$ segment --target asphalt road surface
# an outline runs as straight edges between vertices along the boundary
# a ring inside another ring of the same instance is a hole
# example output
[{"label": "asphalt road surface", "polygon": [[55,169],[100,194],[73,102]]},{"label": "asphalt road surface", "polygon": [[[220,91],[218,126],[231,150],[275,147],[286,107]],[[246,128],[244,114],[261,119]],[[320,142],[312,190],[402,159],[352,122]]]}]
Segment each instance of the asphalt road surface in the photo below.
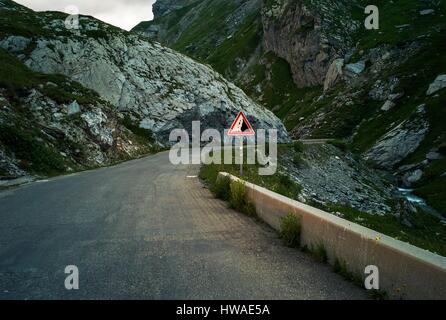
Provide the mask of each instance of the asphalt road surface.
[{"label": "asphalt road surface", "polygon": [[[275,232],[268,227],[228,208],[224,202],[215,199],[197,178],[198,166],[172,166],[168,160],[168,152],[107,168],[51,179],[0,192],[0,299],[363,299],[367,293],[332,272],[329,266],[315,262],[312,257],[297,250],[284,247]],[[64,283],[67,276],[64,272],[66,265],[76,265],[79,270],[79,290],[66,290]]]}]

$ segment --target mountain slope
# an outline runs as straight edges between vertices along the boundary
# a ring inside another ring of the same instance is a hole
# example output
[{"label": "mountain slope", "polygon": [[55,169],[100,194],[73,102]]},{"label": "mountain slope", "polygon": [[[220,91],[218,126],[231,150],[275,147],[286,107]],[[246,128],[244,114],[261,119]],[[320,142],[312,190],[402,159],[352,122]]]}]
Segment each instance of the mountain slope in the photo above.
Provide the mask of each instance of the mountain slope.
[{"label": "mountain slope", "polygon": [[[107,138],[112,145],[116,144],[122,130],[129,134],[133,131],[142,136],[150,136],[150,132],[163,143],[167,142],[170,131],[175,128],[190,129],[192,120],[202,120],[202,129],[213,128],[223,131],[228,128],[239,111],[244,111],[255,127],[268,129],[277,128],[282,142],[288,139],[287,133],[280,120],[269,111],[253,102],[238,88],[210,68],[198,63],[187,57],[149,41],[142,37],[113,27],[90,17],[80,16],[80,30],[67,30],[64,24],[67,14],[55,12],[36,13],[9,0],[0,0],[0,42],[2,66],[14,61],[13,65],[24,74],[14,85],[13,94],[8,93],[9,79],[17,71],[4,69],[4,80],[1,84],[4,104],[15,105],[27,111],[33,108],[34,118],[25,119],[14,109],[9,113],[19,121],[24,121],[31,127],[34,120],[44,126],[59,126],[63,123],[73,127],[69,112],[57,112],[58,109],[67,109],[69,105],[74,105],[75,118],[80,118],[79,126],[90,125],[102,140],[104,131],[110,131]],[[1,148],[13,158],[19,155],[11,149],[10,140],[3,138]],[[77,90],[89,92],[90,100],[76,94]],[[113,119],[114,123],[121,123],[120,128],[110,124],[107,119]],[[27,74],[40,80],[29,83]],[[2,114],[2,122],[7,123],[7,116]],[[73,84],[74,88],[66,88],[68,82]],[[53,146],[57,152],[62,151],[58,146]],[[85,137],[77,139],[81,144]],[[95,114],[88,113],[95,108]],[[109,149],[110,154],[114,154],[113,149]],[[44,105],[53,105],[46,109]],[[39,122],[42,117],[46,119]]]},{"label": "mountain slope", "polygon": [[28,174],[50,175],[110,164],[153,151],[157,146],[149,130],[136,130],[125,116],[105,101],[100,98],[98,94],[61,75],[48,75],[32,71],[4,49],[0,49],[0,142],[0,177],[13,178],[24,176]]},{"label": "mountain slope", "polygon": [[[364,11],[367,1],[291,0],[262,0],[228,33],[229,26],[220,26],[226,20],[216,21],[222,11],[218,0],[203,0],[195,3],[195,7],[170,8],[163,16],[156,16],[150,24],[157,27],[156,40],[211,65],[242,88],[250,96],[280,117],[294,138],[328,138],[343,139],[343,144],[351,151],[368,160],[370,164],[394,173],[398,186],[413,188],[438,210],[446,214],[444,186],[446,170],[445,161],[446,128],[443,123],[446,118],[446,91],[443,80],[446,76],[446,58],[444,54],[446,39],[446,3],[442,1],[374,1],[380,10],[380,30],[366,30],[363,25],[365,17]],[[232,15],[248,1],[227,1],[226,14]],[[133,29],[150,37],[154,37],[142,24]],[[207,24],[219,26],[211,29],[192,27]],[[207,39],[208,35],[217,42],[205,43],[201,39]],[[180,37],[169,37],[175,28]],[[163,0],[157,0],[158,6],[167,3]]]}]

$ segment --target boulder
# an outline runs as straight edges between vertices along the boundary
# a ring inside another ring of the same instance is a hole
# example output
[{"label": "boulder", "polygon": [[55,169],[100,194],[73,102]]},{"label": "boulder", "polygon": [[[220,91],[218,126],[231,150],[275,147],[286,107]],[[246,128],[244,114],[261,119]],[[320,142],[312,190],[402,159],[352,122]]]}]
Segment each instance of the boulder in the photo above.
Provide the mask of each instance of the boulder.
[{"label": "boulder", "polygon": [[442,159],[442,155],[441,154],[437,152],[432,151],[430,152],[426,155],[426,159],[430,161],[438,160]]},{"label": "boulder", "polygon": [[430,95],[432,95],[441,90],[445,88],[446,88],[446,74],[442,74],[444,75],[439,75],[434,81],[434,82],[430,84],[429,88],[426,94],[429,96]]},{"label": "boulder", "polygon": [[396,104],[393,102],[389,100],[387,100],[381,108],[382,111],[388,111],[392,109]]},{"label": "boulder", "polygon": [[70,115],[76,114],[81,112],[81,109],[77,101],[74,101],[70,104],[65,106],[66,110],[67,110],[67,114]]},{"label": "boulder", "polygon": [[433,9],[424,9],[419,12],[420,14],[420,15],[424,16],[425,15],[430,15],[434,13],[436,11]]},{"label": "boulder", "polygon": [[373,147],[368,150],[364,155],[364,159],[372,161],[379,167],[383,169],[391,170],[399,163],[418,148],[424,139],[429,129],[429,122],[425,119],[424,114],[421,109],[417,110],[418,116],[411,120],[406,120],[402,122],[380,138]]},{"label": "boulder", "polygon": [[362,73],[365,69],[365,61],[360,61],[356,63],[347,64],[345,68],[346,71],[351,73],[355,75],[358,75]]},{"label": "boulder", "polygon": [[420,169],[418,169],[412,172],[409,172],[403,176],[403,183],[405,187],[409,187],[413,185],[413,184],[417,182],[421,179],[423,175],[423,171]]},{"label": "boulder", "polygon": [[326,75],[324,83],[324,91],[326,91],[330,89],[335,86],[342,77],[342,71],[344,64],[344,59],[338,58],[340,59],[335,59],[330,66]]}]

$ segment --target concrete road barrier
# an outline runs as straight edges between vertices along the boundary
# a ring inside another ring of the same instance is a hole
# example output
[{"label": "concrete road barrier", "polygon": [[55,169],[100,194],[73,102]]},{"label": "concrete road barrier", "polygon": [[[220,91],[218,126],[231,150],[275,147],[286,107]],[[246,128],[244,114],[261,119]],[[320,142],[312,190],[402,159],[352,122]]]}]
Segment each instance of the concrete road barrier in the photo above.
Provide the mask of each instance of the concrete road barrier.
[{"label": "concrete road barrier", "polygon": [[[323,245],[327,253],[329,263],[334,264],[336,260],[344,262],[349,272],[365,278],[365,268],[370,265],[378,266],[379,271],[380,289],[385,290],[392,299],[446,299],[446,258],[390,237],[323,211],[283,196],[253,184],[245,182],[247,198],[255,205],[259,217],[276,230],[280,232],[281,218],[291,212],[300,217],[301,225],[301,244],[311,248]],[[219,177],[228,176],[233,180],[239,180],[238,178],[226,173],[220,173]]]}]

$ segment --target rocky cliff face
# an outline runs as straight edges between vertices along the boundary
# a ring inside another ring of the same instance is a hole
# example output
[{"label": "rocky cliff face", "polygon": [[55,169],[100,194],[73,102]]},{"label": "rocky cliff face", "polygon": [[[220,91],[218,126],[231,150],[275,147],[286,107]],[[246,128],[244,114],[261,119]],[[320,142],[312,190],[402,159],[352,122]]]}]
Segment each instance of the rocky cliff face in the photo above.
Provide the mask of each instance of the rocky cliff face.
[{"label": "rocky cliff face", "polygon": [[[0,47],[8,54],[16,57],[22,69],[26,67],[29,73],[36,72],[41,76],[59,74],[76,83],[85,90],[89,89],[97,95],[97,101],[81,103],[74,93],[64,92],[67,97],[62,104],[42,93],[48,85],[44,83],[23,84],[19,98],[14,102],[33,110],[35,117],[43,119],[42,126],[55,126],[69,136],[68,131],[74,134],[69,123],[66,128],[59,123],[68,123],[72,115],[88,128],[89,134],[83,137],[77,135],[76,141],[82,144],[86,137],[94,138],[99,149],[117,145],[124,138],[123,150],[132,144],[120,133],[123,126],[118,126],[118,119],[136,132],[152,132],[155,138],[163,143],[167,142],[170,131],[176,128],[185,128],[189,130],[193,120],[202,120],[202,129],[215,128],[222,132],[228,128],[239,111],[244,111],[257,129],[278,129],[281,142],[288,139],[287,133],[281,121],[270,111],[254,103],[244,92],[207,66],[200,64],[185,56],[135,34],[130,34],[89,17],[80,16],[80,29],[70,31],[64,26],[65,14],[52,12],[36,13],[9,0],[0,0],[0,23],[2,27],[0,34]],[[56,78],[50,86],[61,87],[60,79]],[[8,103],[12,102],[7,93],[4,97]],[[9,87],[6,82],[3,87]]]},{"label": "rocky cliff face", "polygon": [[335,58],[343,57],[348,49],[353,44],[349,36],[359,28],[359,24],[350,17],[349,10],[354,3],[350,1],[315,1],[301,1],[281,0],[266,2],[262,8],[262,18],[264,35],[263,40],[265,50],[273,52],[284,59],[290,64],[294,80],[298,87],[309,87],[323,84],[329,67]]}]

